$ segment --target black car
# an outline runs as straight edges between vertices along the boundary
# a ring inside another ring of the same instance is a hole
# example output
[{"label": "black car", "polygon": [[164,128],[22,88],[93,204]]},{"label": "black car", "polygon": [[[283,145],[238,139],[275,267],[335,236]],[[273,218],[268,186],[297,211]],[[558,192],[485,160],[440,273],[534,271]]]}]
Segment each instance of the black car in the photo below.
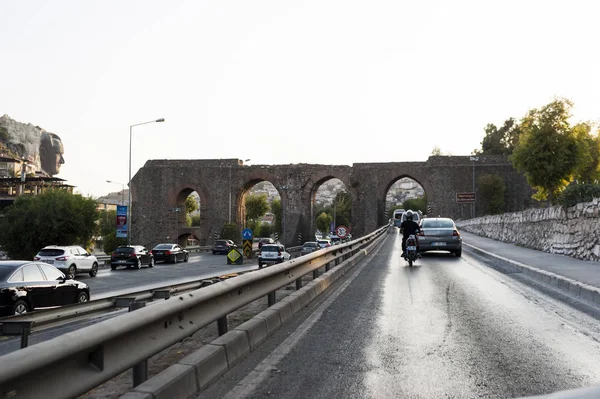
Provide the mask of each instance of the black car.
[{"label": "black car", "polygon": [[118,266],[135,267],[136,269],[140,269],[142,265],[148,265],[149,268],[154,266],[154,255],[144,247],[139,245],[132,245],[130,246],[120,246],[111,254],[111,270],[115,270]]},{"label": "black car", "polygon": [[4,315],[10,315],[23,314],[39,308],[53,307],[89,301],[90,293],[88,285],[82,282],[66,278],[65,274],[52,265],[40,262],[19,260],[0,261],[0,312]]},{"label": "black car", "polygon": [[177,244],[163,243],[155,246],[151,251],[154,257],[155,262],[160,261],[175,263],[179,261],[187,262],[189,258],[189,252]]},{"label": "black car", "polygon": [[237,245],[232,241],[231,240],[219,239],[214,242],[212,249],[212,253],[215,254],[219,253],[224,254],[228,254],[231,249],[233,248],[237,248]]}]

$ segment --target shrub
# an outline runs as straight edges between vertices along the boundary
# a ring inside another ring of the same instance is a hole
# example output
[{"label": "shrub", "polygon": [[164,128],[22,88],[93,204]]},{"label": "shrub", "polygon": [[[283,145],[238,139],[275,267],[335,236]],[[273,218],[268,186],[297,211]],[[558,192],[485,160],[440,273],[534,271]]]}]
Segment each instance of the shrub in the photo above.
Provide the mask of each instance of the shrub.
[{"label": "shrub", "polygon": [[579,203],[586,202],[590,202],[594,198],[600,198],[600,184],[594,183],[595,184],[572,182],[563,190],[558,199],[558,203],[565,208],[571,207]]}]

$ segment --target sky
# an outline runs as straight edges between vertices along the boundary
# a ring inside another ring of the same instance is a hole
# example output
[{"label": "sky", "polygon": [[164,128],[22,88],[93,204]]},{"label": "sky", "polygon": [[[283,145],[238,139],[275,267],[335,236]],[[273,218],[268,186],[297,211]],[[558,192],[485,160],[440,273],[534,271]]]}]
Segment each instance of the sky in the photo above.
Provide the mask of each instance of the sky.
[{"label": "sky", "polygon": [[530,109],[540,107],[561,96],[574,102],[574,120],[600,122],[600,55],[598,49],[600,2],[593,0],[503,0],[357,1],[347,0],[161,1],[1,0],[0,5],[0,113],[24,123],[32,123],[62,137],[65,163],[58,175],[83,194],[98,197],[118,190],[129,181],[129,126],[165,117],[165,122],[133,127],[131,151],[132,176],[150,159],[250,159],[249,165],[304,163],[342,165],[363,162],[426,161],[436,145],[446,154],[467,155],[480,146],[486,123],[501,124],[510,117],[521,118]]}]

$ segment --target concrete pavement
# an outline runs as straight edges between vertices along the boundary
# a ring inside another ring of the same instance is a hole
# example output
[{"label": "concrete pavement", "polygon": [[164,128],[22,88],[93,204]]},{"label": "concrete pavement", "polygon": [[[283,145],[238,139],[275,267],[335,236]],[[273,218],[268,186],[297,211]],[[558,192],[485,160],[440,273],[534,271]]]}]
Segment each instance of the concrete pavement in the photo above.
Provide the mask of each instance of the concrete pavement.
[{"label": "concrete pavement", "polygon": [[501,260],[514,266],[517,272],[523,272],[540,281],[551,284],[590,301],[600,304],[600,263],[589,261],[585,261],[566,256],[531,249],[475,235],[461,230],[464,246],[482,254]]}]

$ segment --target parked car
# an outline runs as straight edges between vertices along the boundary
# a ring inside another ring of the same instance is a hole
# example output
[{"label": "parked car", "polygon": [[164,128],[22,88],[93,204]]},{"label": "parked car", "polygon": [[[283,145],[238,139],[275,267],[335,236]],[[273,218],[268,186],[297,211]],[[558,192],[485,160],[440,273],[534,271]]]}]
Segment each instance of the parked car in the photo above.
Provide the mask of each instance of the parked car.
[{"label": "parked car", "polygon": [[305,255],[313,252],[317,250],[322,249],[321,248],[318,243],[319,242],[314,241],[304,242],[301,252],[301,255]]},{"label": "parked car", "polygon": [[79,246],[53,246],[47,246],[40,250],[33,260],[43,262],[52,265],[64,273],[71,279],[75,278],[76,274],[83,273],[88,273],[92,277],[96,276],[98,271],[98,261],[95,255],[92,255],[83,248]]},{"label": "parked car", "polygon": [[135,267],[136,269],[140,269],[142,265],[148,265],[150,268],[154,266],[154,255],[144,247],[139,245],[133,245],[129,246],[125,245],[123,246],[119,246],[111,255],[111,270],[115,270],[118,266]]},{"label": "parked car", "polygon": [[177,244],[163,243],[155,246],[151,251],[155,262],[160,261],[172,263],[176,263],[179,261],[188,262],[189,256],[189,252]]},{"label": "parked car", "polygon": [[258,247],[259,249],[265,244],[275,244],[276,242],[271,238],[261,238],[258,243]]},{"label": "parked car", "polygon": [[331,245],[336,245],[341,244],[342,241],[339,236],[335,235],[330,235],[329,238]]},{"label": "parked car", "polygon": [[224,254],[228,254],[231,249],[233,248],[237,248],[237,245],[232,241],[230,240],[220,239],[215,241],[213,245],[212,250],[213,255],[219,253]]},{"label": "parked car", "polygon": [[462,253],[462,239],[454,222],[451,218],[427,218],[421,219],[420,226],[421,231],[418,234],[418,240],[419,252],[423,252],[435,250],[439,250],[448,251],[454,254],[455,256],[460,257]]},{"label": "parked car", "polygon": [[82,282],[67,278],[60,270],[53,266],[43,262],[20,260],[6,260],[0,262],[0,312],[4,315],[11,315],[24,314],[40,308],[53,307],[89,301],[90,293],[88,285]]},{"label": "parked car", "polygon": [[329,240],[325,239],[321,239],[317,241],[317,242],[321,249],[322,248],[326,248],[331,246],[331,242]]},{"label": "parked car", "polygon": [[286,251],[284,246],[280,244],[266,244],[261,248],[258,259],[258,265],[260,269],[265,265],[270,265],[280,263],[287,261],[291,259],[291,254]]}]

